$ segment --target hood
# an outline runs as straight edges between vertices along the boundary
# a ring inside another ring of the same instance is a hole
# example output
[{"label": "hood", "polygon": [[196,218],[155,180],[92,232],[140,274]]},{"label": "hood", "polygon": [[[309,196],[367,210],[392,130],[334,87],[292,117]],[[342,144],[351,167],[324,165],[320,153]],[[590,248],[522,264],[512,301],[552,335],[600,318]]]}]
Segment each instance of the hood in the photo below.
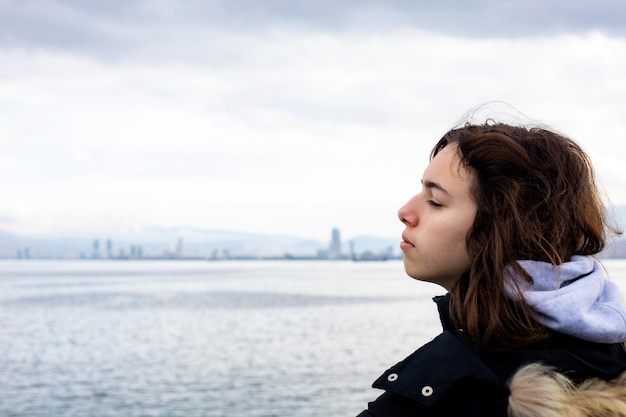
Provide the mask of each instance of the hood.
[{"label": "hood", "polygon": [[517,372],[509,383],[510,393],[508,405],[508,416],[513,417],[573,417],[596,416],[626,416],[626,371],[612,381],[605,381],[597,378],[589,380],[578,386],[564,375],[557,373],[554,369],[535,363],[524,367]]},{"label": "hood", "polygon": [[[507,268],[507,276],[512,280],[507,283],[506,290],[513,299],[519,299],[520,294],[537,314],[536,319],[551,330],[597,343],[618,343],[626,340],[626,313],[619,288],[614,282],[609,281],[601,264],[592,256],[573,256],[570,261],[557,266],[545,262],[525,260],[517,262],[533,279],[532,285],[515,273],[512,268]],[[517,284],[518,292],[513,282]]]}]

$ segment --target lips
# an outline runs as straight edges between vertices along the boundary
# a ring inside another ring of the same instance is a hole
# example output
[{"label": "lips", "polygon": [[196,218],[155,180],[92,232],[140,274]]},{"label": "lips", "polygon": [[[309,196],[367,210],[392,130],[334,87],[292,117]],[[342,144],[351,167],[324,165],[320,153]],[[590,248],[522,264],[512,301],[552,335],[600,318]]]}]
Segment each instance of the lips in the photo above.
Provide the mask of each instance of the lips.
[{"label": "lips", "polygon": [[403,232],[402,237],[402,241],[400,245],[401,250],[402,249],[406,249],[410,248],[415,247],[408,239],[406,235]]}]

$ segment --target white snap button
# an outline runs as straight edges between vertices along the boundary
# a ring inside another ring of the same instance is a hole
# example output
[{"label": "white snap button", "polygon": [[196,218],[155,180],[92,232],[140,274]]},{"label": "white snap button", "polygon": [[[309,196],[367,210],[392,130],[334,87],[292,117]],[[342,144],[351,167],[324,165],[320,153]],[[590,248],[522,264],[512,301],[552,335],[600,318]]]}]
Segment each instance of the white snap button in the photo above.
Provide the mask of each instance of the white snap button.
[{"label": "white snap button", "polygon": [[432,395],[434,391],[432,387],[430,386],[424,386],[421,392],[423,396],[428,397]]},{"label": "white snap button", "polygon": [[389,382],[393,382],[397,380],[398,379],[398,375],[395,373],[393,373],[389,375],[387,379],[388,379]]}]

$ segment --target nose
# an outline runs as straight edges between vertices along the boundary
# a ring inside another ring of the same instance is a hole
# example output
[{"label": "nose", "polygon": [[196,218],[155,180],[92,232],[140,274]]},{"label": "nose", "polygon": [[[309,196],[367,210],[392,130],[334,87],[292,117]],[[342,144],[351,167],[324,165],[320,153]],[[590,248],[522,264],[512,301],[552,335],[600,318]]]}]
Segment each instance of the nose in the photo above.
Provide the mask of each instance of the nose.
[{"label": "nose", "polygon": [[398,210],[398,217],[401,222],[407,226],[413,227],[417,225],[418,219],[417,211],[414,202],[416,197],[413,197],[404,205]]}]

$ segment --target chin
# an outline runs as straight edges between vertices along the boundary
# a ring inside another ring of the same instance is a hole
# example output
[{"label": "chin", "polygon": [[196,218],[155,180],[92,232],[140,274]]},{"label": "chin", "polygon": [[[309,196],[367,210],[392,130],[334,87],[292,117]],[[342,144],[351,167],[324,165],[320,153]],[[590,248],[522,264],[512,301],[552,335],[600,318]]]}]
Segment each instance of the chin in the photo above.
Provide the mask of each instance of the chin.
[{"label": "chin", "polygon": [[430,282],[429,280],[424,278],[423,276],[424,275],[419,273],[419,271],[415,271],[415,270],[411,268],[407,268],[405,264],[405,272],[409,277],[419,281]]}]

